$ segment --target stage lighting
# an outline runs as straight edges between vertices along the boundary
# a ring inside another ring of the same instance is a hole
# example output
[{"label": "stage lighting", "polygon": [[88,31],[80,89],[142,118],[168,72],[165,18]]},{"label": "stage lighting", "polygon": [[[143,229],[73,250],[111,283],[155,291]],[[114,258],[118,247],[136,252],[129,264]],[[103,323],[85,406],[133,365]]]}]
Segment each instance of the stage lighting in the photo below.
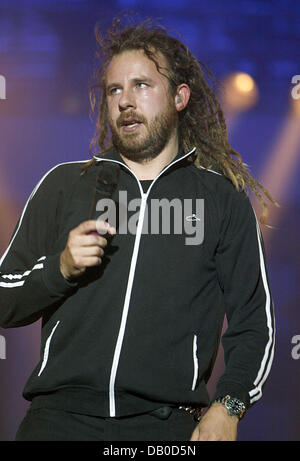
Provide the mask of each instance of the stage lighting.
[{"label": "stage lighting", "polygon": [[229,75],[225,78],[223,87],[224,91],[222,97],[224,106],[228,111],[233,112],[237,112],[245,110],[255,105],[258,100],[259,92],[256,84],[253,78],[249,74],[241,72],[237,72]]},{"label": "stage lighting", "polygon": [[253,78],[249,75],[245,73],[239,73],[235,75],[234,79],[234,83],[238,91],[242,92],[243,93],[248,93],[252,91],[254,89],[255,85]]}]

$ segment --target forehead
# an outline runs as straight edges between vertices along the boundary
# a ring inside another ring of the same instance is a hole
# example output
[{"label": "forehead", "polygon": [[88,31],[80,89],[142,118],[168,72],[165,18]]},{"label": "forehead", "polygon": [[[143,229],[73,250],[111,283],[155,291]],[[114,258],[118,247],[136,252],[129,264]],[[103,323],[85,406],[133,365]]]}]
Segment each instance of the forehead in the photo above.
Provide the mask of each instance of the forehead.
[{"label": "forehead", "polygon": [[[141,75],[147,76],[150,78],[159,80],[166,79],[157,69],[155,63],[145,55],[144,50],[128,50],[130,51],[125,51],[113,57],[107,69],[106,76],[106,82],[110,84],[110,81],[132,76],[133,79]],[[160,53],[156,53],[154,57],[157,63],[162,67],[161,72],[165,73],[167,67],[165,58]]]}]

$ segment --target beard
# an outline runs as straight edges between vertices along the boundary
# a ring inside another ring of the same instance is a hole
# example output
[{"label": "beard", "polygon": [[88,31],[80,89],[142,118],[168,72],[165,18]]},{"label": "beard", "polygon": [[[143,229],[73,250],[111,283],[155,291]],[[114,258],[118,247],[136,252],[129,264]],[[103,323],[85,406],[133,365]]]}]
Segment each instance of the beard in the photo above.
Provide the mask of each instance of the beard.
[{"label": "beard", "polygon": [[[141,115],[137,116],[132,110],[122,114],[116,122],[117,127],[121,128],[124,119],[131,117],[144,124],[136,132],[120,134],[118,130],[109,118],[109,124],[112,136],[112,144],[123,156],[132,161],[140,163],[145,163],[157,157],[166,146],[178,124],[178,115],[174,106],[170,102],[165,111],[159,113],[148,123],[147,119]],[[145,127],[146,134],[139,133]]]}]

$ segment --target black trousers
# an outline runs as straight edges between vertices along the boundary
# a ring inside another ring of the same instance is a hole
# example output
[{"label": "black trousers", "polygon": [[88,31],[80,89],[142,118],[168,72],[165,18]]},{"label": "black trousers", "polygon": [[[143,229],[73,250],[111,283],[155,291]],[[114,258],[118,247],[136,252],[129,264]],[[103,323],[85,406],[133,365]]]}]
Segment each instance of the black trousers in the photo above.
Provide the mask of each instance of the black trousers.
[{"label": "black trousers", "polygon": [[168,407],[162,407],[150,413],[115,418],[90,416],[54,409],[47,408],[29,409],[26,414],[20,425],[16,435],[15,441],[189,441],[193,431],[197,423],[192,416],[181,409]]}]

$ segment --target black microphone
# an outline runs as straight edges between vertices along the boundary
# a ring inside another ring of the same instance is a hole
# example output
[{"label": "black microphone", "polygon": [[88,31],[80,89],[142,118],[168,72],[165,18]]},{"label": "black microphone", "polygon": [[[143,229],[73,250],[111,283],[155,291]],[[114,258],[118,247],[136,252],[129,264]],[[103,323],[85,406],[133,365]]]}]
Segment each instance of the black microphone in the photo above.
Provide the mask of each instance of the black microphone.
[{"label": "black microphone", "polygon": [[[99,171],[96,179],[96,183],[94,187],[93,195],[93,199],[90,208],[89,219],[93,219],[95,211],[95,207],[98,201],[102,199],[111,199],[118,185],[119,181],[120,169],[120,165],[114,162],[103,160],[98,165]],[[101,234],[95,231],[92,231],[91,234],[93,234],[105,236],[107,234]]]}]

